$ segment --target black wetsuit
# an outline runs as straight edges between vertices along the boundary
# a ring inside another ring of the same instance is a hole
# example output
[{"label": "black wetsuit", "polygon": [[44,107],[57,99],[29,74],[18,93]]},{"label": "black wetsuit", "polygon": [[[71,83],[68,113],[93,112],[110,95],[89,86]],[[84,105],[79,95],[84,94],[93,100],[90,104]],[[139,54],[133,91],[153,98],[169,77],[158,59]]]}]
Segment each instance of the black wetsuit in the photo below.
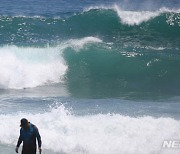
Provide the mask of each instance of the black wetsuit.
[{"label": "black wetsuit", "polygon": [[17,143],[17,147],[19,147],[23,140],[23,143],[22,154],[36,154],[36,139],[37,137],[38,145],[40,148],[41,146],[41,137],[39,133],[38,128],[34,125],[30,123],[30,126],[28,130],[26,130],[22,128],[20,130],[20,135]]}]

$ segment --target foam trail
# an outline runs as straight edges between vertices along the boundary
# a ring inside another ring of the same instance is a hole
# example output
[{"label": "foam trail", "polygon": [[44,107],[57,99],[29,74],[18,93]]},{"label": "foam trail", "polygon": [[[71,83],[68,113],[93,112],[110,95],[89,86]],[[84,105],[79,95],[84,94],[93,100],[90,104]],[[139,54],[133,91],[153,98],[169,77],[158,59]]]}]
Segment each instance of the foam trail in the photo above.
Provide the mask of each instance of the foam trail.
[{"label": "foam trail", "polygon": [[[8,144],[15,145],[16,143],[19,131],[19,120],[23,117],[27,118],[39,127],[40,132],[42,136],[43,144],[43,148],[46,149],[52,150],[55,152],[61,152],[73,154],[76,153],[82,154],[81,153],[97,154],[102,153],[107,154],[111,153],[112,154],[125,153],[132,154],[136,153],[141,154],[146,154],[155,153],[164,154],[169,153],[168,149],[162,149],[162,144],[164,140],[175,140],[180,138],[179,132],[180,126],[180,122],[176,120],[169,118],[160,118],[156,119],[152,117],[142,117],[136,118],[124,116],[118,114],[110,115],[111,114],[106,115],[100,114],[96,115],[82,116],[76,116],[69,113],[63,106],[59,106],[61,107],[54,108],[50,111],[42,114],[33,114],[21,113],[14,115],[9,114],[5,115],[0,115],[0,142],[3,144]],[[171,153],[175,154],[179,152],[176,148],[175,150],[171,149]]]}]

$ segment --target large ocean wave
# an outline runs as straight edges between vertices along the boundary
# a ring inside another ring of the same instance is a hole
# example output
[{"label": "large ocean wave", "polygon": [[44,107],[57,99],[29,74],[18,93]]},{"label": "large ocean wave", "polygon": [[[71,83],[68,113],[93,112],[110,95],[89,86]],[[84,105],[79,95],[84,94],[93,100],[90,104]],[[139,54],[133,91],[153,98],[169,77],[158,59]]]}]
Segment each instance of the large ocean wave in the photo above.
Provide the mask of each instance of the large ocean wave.
[{"label": "large ocean wave", "polygon": [[0,48],[1,61],[0,84],[0,89],[16,89],[31,88],[39,86],[61,83],[67,87],[68,91],[72,96],[95,97],[124,97],[139,94],[143,96],[160,95],[168,95],[179,96],[180,93],[179,88],[180,87],[179,70],[180,63],[178,50],[176,51],[165,48],[157,48],[150,47],[142,48],[122,47],[118,49],[111,44],[95,37],[86,37],[79,39],[70,39],[59,44],[53,47],[28,47],[6,46]]},{"label": "large ocean wave", "polygon": [[0,140],[1,144],[8,145],[15,145],[17,141],[19,129],[19,119],[25,117],[38,126],[42,137],[43,145],[44,150],[48,149],[60,153],[69,153],[67,154],[76,153],[82,153],[97,154],[101,153],[108,154],[110,153],[115,154],[122,153],[135,154],[133,153],[146,154],[155,153],[164,154],[171,153],[175,154],[179,152],[177,149],[170,149],[162,148],[163,142],[165,140],[179,140],[180,134],[179,136],[180,122],[170,118],[164,118],[142,117],[132,117],[124,116],[117,114],[103,114],[80,116],[76,116],[72,114],[64,108],[64,106],[57,107],[59,108],[54,108],[48,112],[39,114],[21,113],[16,114],[12,114],[0,115],[0,120],[1,124],[0,129]]}]

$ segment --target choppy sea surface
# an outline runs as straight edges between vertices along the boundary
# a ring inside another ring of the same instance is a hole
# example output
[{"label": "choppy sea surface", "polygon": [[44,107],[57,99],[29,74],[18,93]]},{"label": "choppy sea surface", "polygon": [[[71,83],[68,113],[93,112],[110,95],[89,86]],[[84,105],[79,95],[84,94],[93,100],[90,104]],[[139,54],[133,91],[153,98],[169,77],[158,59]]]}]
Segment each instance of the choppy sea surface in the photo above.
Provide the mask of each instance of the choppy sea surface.
[{"label": "choppy sea surface", "polygon": [[169,154],[180,154],[180,148],[163,148],[163,141],[180,141],[180,16],[180,0],[112,0],[89,0],[85,1],[79,0],[72,1],[68,0],[11,0],[1,0],[0,7],[0,154],[13,154],[19,134],[19,122],[21,118],[26,118],[38,127],[42,138],[44,154]]}]

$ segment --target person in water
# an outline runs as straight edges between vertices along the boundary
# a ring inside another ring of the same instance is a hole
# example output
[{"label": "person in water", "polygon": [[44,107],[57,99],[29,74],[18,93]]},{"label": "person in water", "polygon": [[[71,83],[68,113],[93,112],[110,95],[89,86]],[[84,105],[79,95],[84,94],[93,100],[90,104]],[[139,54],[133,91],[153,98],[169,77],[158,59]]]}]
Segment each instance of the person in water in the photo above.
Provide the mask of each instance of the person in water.
[{"label": "person in water", "polygon": [[36,142],[36,138],[38,142],[39,153],[41,154],[42,151],[41,146],[42,142],[41,141],[41,137],[39,133],[38,128],[36,126],[29,122],[28,121],[27,119],[23,118],[22,120],[21,118],[21,122],[20,127],[21,127],[20,131],[20,135],[17,143],[16,149],[15,150],[17,154],[18,152],[18,150],[21,143],[23,142],[23,144],[22,153],[20,154],[36,154],[36,148],[37,150]]}]

